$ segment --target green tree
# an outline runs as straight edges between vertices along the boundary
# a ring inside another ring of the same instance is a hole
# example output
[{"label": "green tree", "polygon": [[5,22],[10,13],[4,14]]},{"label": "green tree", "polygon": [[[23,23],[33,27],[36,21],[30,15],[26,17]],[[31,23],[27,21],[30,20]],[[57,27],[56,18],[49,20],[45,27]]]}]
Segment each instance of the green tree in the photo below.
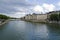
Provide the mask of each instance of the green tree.
[{"label": "green tree", "polygon": [[58,21],[59,19],[58,18],[58,14],[51,14],[50,16],[50,20],[53,21]]},{"label": "green tree", "polygon": [[0,14],[0,19],[9,19],[9,17],[5,15]]},{"label": "green tree", "polygon": [[60,19],[60,12],[59,14],[59,21]]}]

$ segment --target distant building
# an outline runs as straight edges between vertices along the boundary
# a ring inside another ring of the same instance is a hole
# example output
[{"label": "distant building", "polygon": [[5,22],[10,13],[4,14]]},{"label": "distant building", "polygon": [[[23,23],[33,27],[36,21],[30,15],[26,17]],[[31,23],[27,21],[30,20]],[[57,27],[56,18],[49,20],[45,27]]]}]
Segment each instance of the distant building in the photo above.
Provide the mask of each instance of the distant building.
[{"label": "distant building", "polygon": [[43,22],[47,21],[47,14],[33,14],[31,15],[27,15],[25,16],[25,20],[32,20],[37,22],[41,22],[45,21]]},{"label": "distant building", "polygon": [[38,14],[37,16],[37,20],[41,22],[43,22],[47,21],[47,14]]},{"label": "distant building", "polygon": [[25,16],[25,20],[31,20],[32,19],[32,15],[29,14]]},{"label": "distant building", "polygon": [[53,12],[49,12],[45,14],[37,14],[35,13],[31,14],[33,15],[29,14],[24,17],[25,20],[29,21],[40,22],[47,22],[48,21],[49,22],[50,15],[53,14],[59,14],[60,12],[60,11],[51,11]]}]

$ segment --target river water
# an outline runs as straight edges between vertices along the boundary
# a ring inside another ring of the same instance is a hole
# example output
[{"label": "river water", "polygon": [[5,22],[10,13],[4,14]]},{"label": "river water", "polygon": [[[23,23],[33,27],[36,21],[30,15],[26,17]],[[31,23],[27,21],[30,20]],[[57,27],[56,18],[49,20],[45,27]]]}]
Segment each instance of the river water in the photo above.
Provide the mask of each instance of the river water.
[{"label": "river water", "polygon": [[60,40],[60,25],[58,24],[45,24],[37,23],[33,23],[22,21],[9,21],[9,22],[1,26],[0,27],[0,40]]}]

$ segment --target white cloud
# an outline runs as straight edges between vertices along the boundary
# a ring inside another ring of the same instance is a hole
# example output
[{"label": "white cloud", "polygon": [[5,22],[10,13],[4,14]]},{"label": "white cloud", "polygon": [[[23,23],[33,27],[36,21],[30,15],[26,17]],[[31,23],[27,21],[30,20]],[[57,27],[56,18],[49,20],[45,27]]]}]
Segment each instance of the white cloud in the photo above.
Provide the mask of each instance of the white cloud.
[{"label": "white cloud", "polygon": [[38,13],[42,12],[43,13],[53,11],[55,10],[55,5],[51,4],[43,3],[45,4],[40,5],[36,5],[34,8],[33,6],[33,10]]},{"label": "white cloud", "polygon": [[15,17],[19,18],[25,16],[25,12],[16,12],[13,17]]},{"label": "white cloud", "polygon": [[[13,12],[12,14],[8,14],[4,13],[3,14],[11,17],[21,18],[21,17],[25,16],[25,12]],[[0,13],[1,14],[3,13]]]},{"label": "white cloud", "polygon": [[43,10],[42,6],[38,5],[36,5],[33,9],[34,11],[39,12],[43,12]]},{"label": "white cloud", "polygon": [[25,12],[29,9],[22,7],[15,7],[15,11],[16,10],[20,12]]},{"label": "white cloud", "polygon": [[45,10],[49,12],[50,11],[54,11],[55,10],[55,6],[52,4],[48,4],[44,3],[42,6],[44,9]]},{"label": "white cloud", "polygon": [[58,2],[57,5],[60,6],[60,2]]}]

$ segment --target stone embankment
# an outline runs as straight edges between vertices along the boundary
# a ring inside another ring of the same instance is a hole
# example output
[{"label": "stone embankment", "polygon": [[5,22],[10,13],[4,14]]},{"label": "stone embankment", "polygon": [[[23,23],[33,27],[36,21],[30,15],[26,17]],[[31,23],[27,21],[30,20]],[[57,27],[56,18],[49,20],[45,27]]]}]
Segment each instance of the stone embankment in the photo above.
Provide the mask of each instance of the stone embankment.
[{"label": "stone embankment", "polygon": [[47,23],[55,23],[60,24],[60,21],[50,21]]},{"label": "stone embankment", "polygon": [[7,23],[9,20],[5,20],[4,22],[0,23],[0,27],[1,26]]}]

